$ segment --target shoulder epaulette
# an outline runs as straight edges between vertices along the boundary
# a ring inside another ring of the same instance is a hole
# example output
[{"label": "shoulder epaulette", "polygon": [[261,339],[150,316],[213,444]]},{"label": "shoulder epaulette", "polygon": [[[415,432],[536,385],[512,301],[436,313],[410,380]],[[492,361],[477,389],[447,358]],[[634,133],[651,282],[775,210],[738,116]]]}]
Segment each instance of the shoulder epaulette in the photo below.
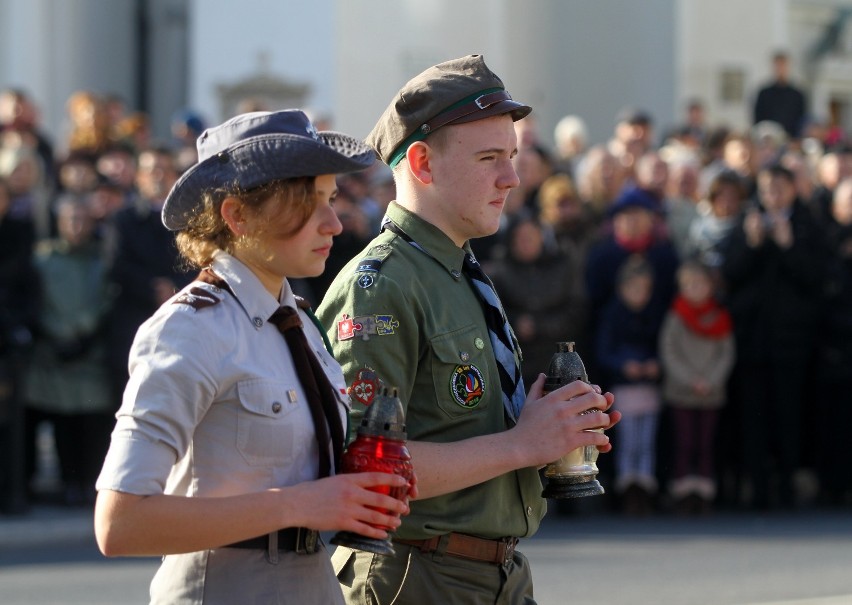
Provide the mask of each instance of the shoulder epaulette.
[{"label": "shoulder epaulette", "polygon": [[364,258],[358,262],[355,269],[355,273],[372,272],[376,273],[380,271],[384,261],[390,254],[393,248],[388,244],[378,244],[368,250]]},{"label": "shoulder epaulette", "polygon": [[173,304],[180,304],[187,305],[197,310],[207,307],[213,306],[221,302],[221,298],[215,296],[212,292],[205,288],[200,286],[194,286],[182,293],[173,300]]},{"label": "shoulder epaulette", "polygon": [[307,311],[310,310],[311,306],[309,301],[302,297],[297,295],[294,295],[295,300],[297,308]]}]

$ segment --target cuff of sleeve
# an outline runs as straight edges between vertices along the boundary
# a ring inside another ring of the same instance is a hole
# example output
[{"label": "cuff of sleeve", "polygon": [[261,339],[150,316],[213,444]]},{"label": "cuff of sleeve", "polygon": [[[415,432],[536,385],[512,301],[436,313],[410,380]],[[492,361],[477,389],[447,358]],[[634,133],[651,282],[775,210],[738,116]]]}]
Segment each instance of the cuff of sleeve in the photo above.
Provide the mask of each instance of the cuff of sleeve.
[{"label": "cuff of sleeve", "polygon": [[152,442],[132,435],[120,436],[114,435],[101,472],[96,483],[96,490],[111,490],[140,495],[160,494],[164,492],[166,481],[175,462],[175,451],[162,442]]}]

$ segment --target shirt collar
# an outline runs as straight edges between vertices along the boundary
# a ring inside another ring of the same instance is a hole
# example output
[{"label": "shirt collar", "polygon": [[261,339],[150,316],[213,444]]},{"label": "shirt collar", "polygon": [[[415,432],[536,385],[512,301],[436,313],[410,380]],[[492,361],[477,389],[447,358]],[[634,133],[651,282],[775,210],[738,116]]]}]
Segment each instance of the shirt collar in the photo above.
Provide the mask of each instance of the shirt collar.
[{"label": "shirt collar", "polygon": [[295,298],[289,283],[285,278],[279,301],[272,297],[254,273],[238,259],[226,252],[220,250],[215,253],[212,265],[213,271],[227,282],[250,320],[254,322],[257,317],[265,321],[281,306],[287,306],[297,309]]},{"label": "shirt collar", "polygon": [[464,248],[460,248],[445,234],[438,228],[402,206],[395,202],[390,202],[386,212],[387,216],[396,224],[427,253],[455,277],[461,275],[463,263],[466,254],[470,253],[469,243],[465,243]]}]

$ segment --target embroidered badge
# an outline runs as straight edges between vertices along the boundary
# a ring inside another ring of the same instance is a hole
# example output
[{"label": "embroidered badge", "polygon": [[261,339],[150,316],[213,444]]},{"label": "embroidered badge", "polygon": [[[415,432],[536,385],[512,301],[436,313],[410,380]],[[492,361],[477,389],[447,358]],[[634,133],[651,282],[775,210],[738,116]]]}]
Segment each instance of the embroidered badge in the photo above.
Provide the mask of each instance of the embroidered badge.
[{"label": "embroidered badge", "polygon": [[343,314],[341,319],[337,324],[337,336],[339,341],[347,340],[354,337],[356,330],[361,328],[360,324],[356,324],[349,316],[348,314]]},{"label": "embroidered badge", "polygon": [[367,258],[360,261],[355,271],[356,273],[363,272],[379,272],[384,262],[380,259]]},{"label": "embroidered badge", "polygon": [[374,284],[374,279],[372,275],[366,274],[362,274],[357,278],[357,283],[361,288],[366,289]]},{"label": "embroidered badge", "polygon": [[470,409],[476,407],[482,399],[485,389],[485,382],[479,369],[473,364],[457,365],[452,374],[450,381],[450,390],[453,400],[462,407]]},{"label": "embroidered badge", "polygon": [[378,335],[390,335],[395,334],[395,328],[399,327],[399,322],[395,320],[392,315],[376,315],[375,317],[377,322],[376,329]]},{"label": "embroidered badge", "polygon": [[375,372],[368,368],[364,368],[358,372],[352,384],[349,388],[349,395],[351,399],[365,406],[369,406],[373,401],[375,396],[379,391],[381,386],[381,382]]},{"label": "embroidered badge", "polygon": [[182,293],[174,299],[173,304],[185,304],[197,310],[206,307],[212,306],[218,304],[221,300],[203,288],[195,286]]},{"label": "embroidered badge", "polygon": [[378,314],[380,315],[372,315],[356,316],[351,320],[354,324],[353,331],[365,341],[368,341],[372,335],[383,336],[396,334],[396,329],[401,324],[391,315]]}]

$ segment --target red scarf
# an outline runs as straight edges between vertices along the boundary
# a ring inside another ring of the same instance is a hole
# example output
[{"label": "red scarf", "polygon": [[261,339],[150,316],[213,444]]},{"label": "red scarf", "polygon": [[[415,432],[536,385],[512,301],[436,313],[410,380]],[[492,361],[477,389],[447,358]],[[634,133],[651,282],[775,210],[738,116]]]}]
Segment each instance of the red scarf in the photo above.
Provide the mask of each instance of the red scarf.
[{"label": "red scarf", "polygon": [[718,339],[726,336],[732,331],[732,321],[729,312],[711,298],[704,302],[697,305],[689,302],[680,295],[676,295],[673,305],[673,309],[677,315],[681,317],[688,328],[696,333],[709,338]]},{"label": "red scarf", "polygon": [[617,244],[626,250],[631,253],[643,253],[650,248],[654,241],[654,235],[652,232],[643,236],[639,236],[630,238],[621,237],[617,235],[613,235]]}]

